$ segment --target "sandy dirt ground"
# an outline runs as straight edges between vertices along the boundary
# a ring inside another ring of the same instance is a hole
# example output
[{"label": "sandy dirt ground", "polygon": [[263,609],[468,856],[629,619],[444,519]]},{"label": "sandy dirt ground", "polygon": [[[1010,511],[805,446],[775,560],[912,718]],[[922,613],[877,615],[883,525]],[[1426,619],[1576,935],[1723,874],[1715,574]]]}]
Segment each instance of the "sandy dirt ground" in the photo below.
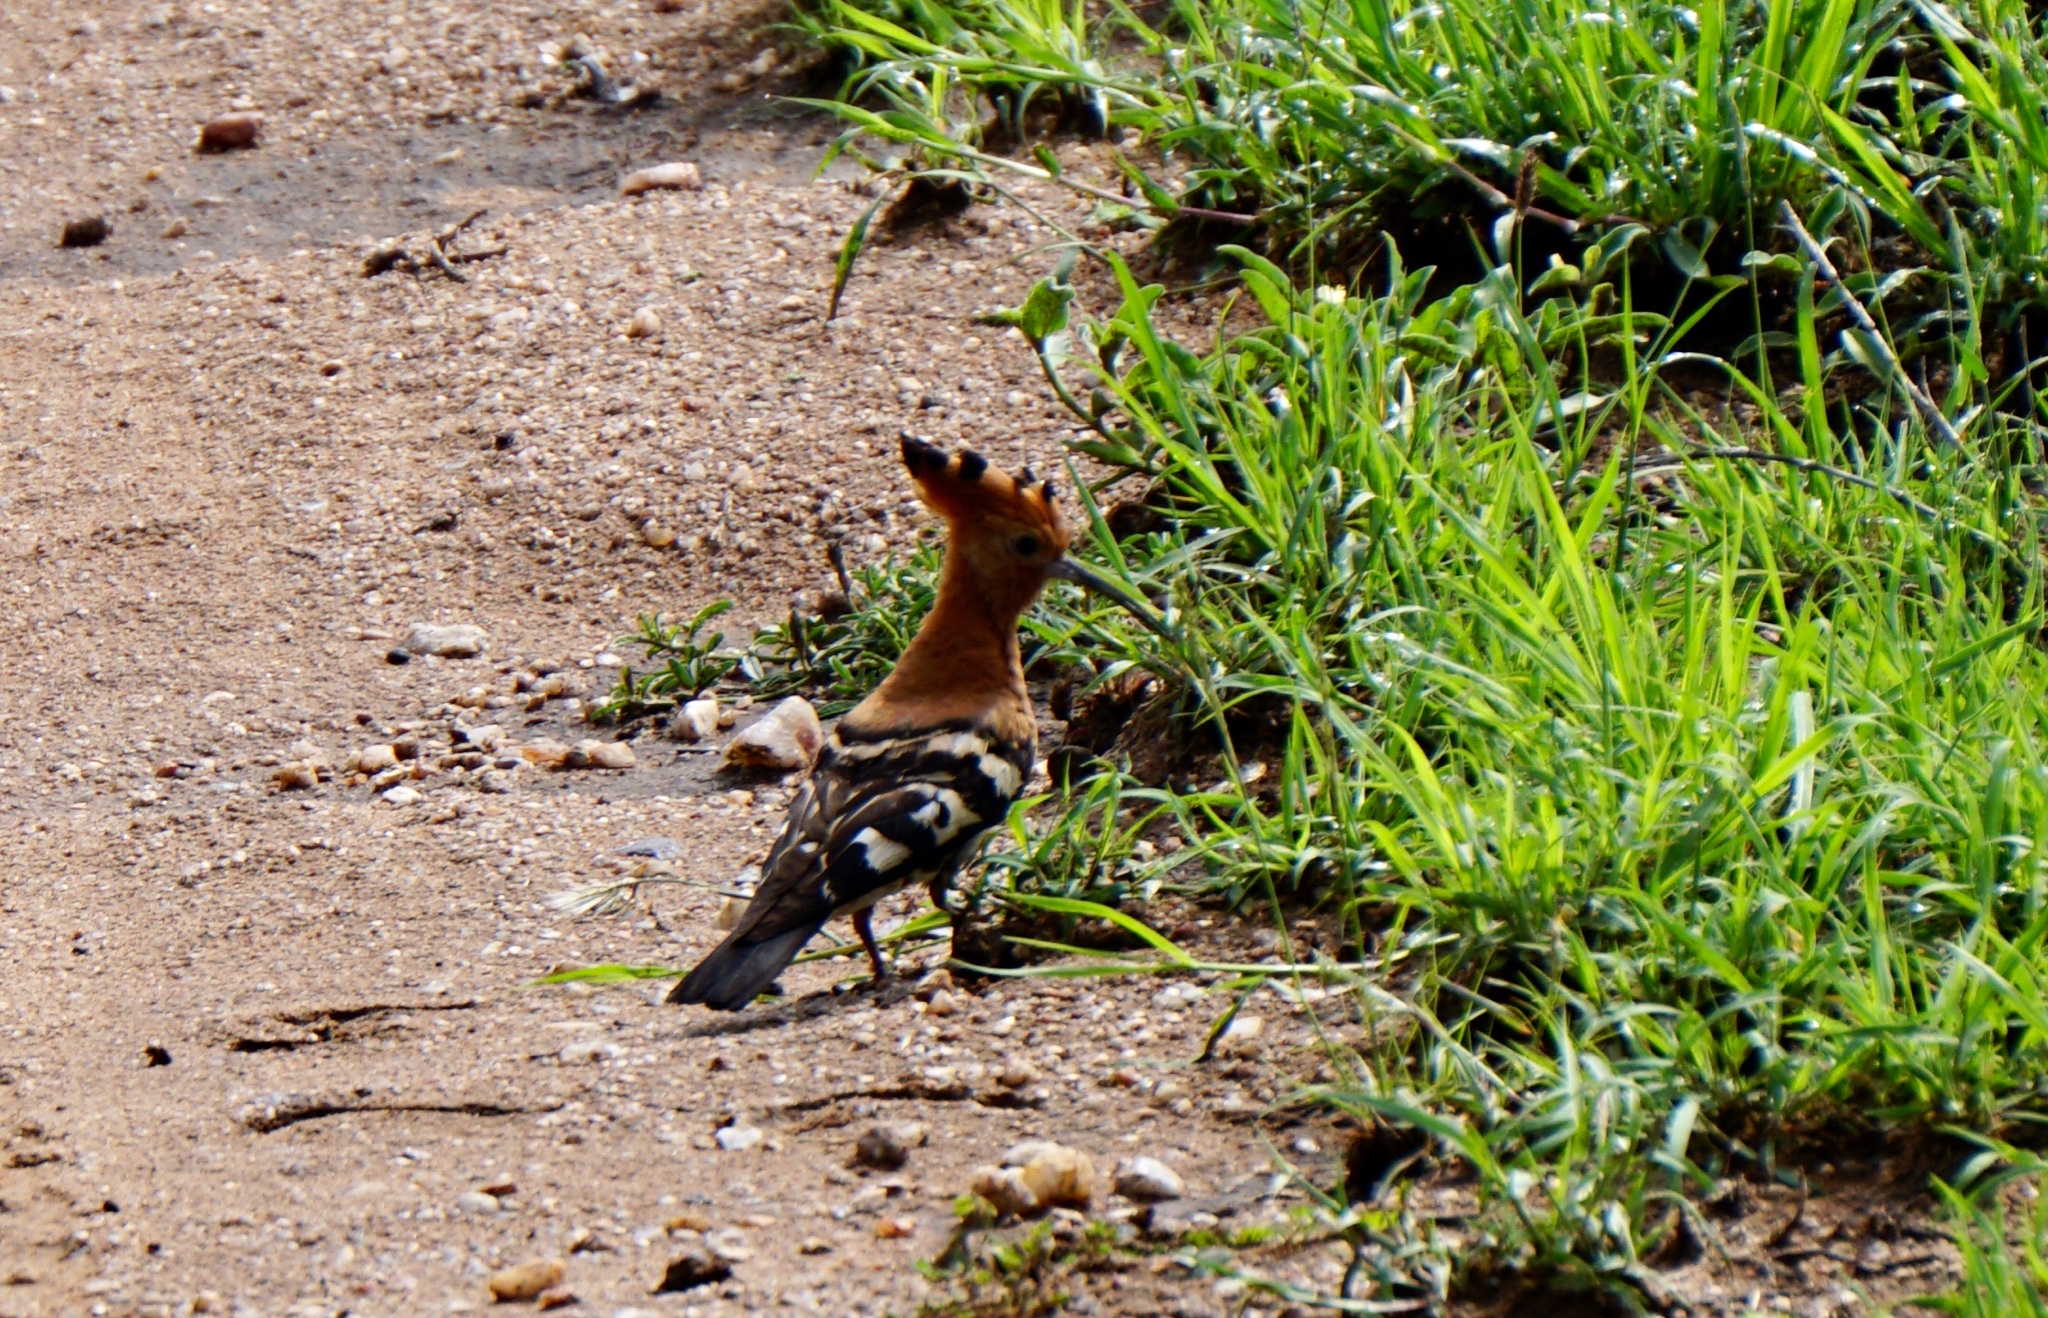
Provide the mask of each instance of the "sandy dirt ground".
[{"label": "sandy dirt ground", "polygon": [[[578,714],[613,678],[613,641],[638,614],[733,598],[736,637],[826,584],[826,543],[865,563],[908,547],[923,523],[892,456],[900,428],[1055,470],[1066,428],[1021,348],[974,318],[1028,288],[1047,234],[1010,208],[907,234],[869,254],[835,323],[820,324],[834,251],[865,203],[846,172],[810,177],[831,128],[768,99],[789,77],[777,14],[712,1],[663,13],[632,3],[33,4],[0,13],[0,581],[0,710],[0,1315],[413,1315],[486,1309],[494,1269],[562,1257],[578,1313],[914,1313],[972,1170],[1023,1138],[1061,1139],[1108,1169],[1133,1154],[1163,1159],[1187,1184],[1154,1232],[1280,1221],[1301,1199],[1273,1176],[1277,1155],[1330,1183],[1339,1132],[1258,1116],[1315,1062],[1307,1020],[1272,1000],[1263,1037],[1216,1064],[1190,1066],[1218,1008],[1152,983],[995,983],[927,1002],[896,986],[831,996],[854,961],[800,967],[784,979],[792,1005],[725,1018],[660,1005],[664,982],[602,991],[528,987],[544,971],[589,963],[687,964],[715,941],[714,894],[666,886],[622,916],[574,919],[545,898],[617,873],[619,846],[651,836],[680,841],[689,873],[721,882],[758,857],[780,824],[787,783],[725,780],[707,750],[643,735],[630,771],[535,771],[517,747],[592,735]],[[1073,1312],[1204,1315],[1284,1308],[1156,1256],[1083,1278]],[[411,783],[418,799],[393,805],[344,768],[362,746],[413,741],[437,765],[456,728],[487,724],[505,740]],[[362,275],[363,253],[382,239],[432,232],[481,208],[460,247],[504,252],[443,273]],[[551,54],[579,35],[619,81],[662,90],[660,104],[626,113],[581,100]],[[478,659],[387,662],[414,623],[480,625],[490,646]],[[897,1170],[848,1167],[855,1137],[877,1121],[918,1121],[927,1138]],[[254,150],[195,155],[196,126],[231,110],[266,116]],[[620,199],[621,174],[660,161],[696,162],[703,187]],[[1344,1257],[1320,1246],[1265,1261],[1306,1287],[1335,1286]],[[670,1263],[700,1250],[731,1275],[657,1294]],[[112,222],[103,246],[60,249],[63,223],[96,214]],[[279,768],[313,761],[340,771],[298,791],[279,788]],[[1702,1285],[1717,1303],[1770,1303],[1770,1288]],[[1142,1230],[1143,1206],[1108,1197],[1097,1208]],[[1182,938],[1240,937],[1195,911]],[[624,332],[647,309],[659,332]]]},{"label": "sandy dirt ground", "polygon": [[[907,547],[921,523],[892,456],[901,427],[1056,469],[1060,428],[1023,354],[970,317],[1027,287],[1034,234],[996,217],[878,249],[830,330],[819,323],[834,250],[866,198],[810,173],[831,130],[768,103],[780,34],[744,11],[462,4],[13,6],[0,21],[0,587],[7,596],[0,772],[0,1314],[427,1314],[487,1307],[490,1271],[558,1256],[583,1313],[911,1312],[971,1170],[1027,1136],[1065,1139],[1102,1165],[1149,1153],[1179,1168],[1194,1212],[1269,1217],[1271,1157],[1247,1115],[1279,1091],[1263,1062],[1177,1080],[1213,1015],[1140,988],[997,987],[938,1015],[904,989],[729,1019],[658,1005],[662,986],[595,992],[524,987],[548,968],[597,962],[686,964],[712,944],[714,895],[670,887],[627,916],[578,920],[549,910],[548,894],[610,876],[613,850],[648,835],[683,841],[690,871],[722,881],[758,856],[780,821],[780,786],[721,781],[705,752],[649,737],[629,772],[450,771],[398,806],[346,778],[283,792],[275,768],[407,738],[446,751],[452,725],[499,724],[511,744],[579,735],[576,702],[609,684],[609,643],[639,613],[735,598],[735,636],[827,582],[823,545],[841,539],[857,564]],[[445,225],[482,206],[468,277],[360,274],[367,245]],[[558,97],[574,83],[546,56],[580,33],[620,80],[663,87],[665,103],[629,115]],[[1221,1313],[1210,1283],[1143,1269],[1103,1280],[1097,1306]],[[415,622],[480,624],[491,642],[484,658],[391,665],[385,655]],[[847,1169],[856,1134],[877,1120],[918,1120],[928,1138],[896,1172]],[[255,150],[195,155],[196,125],[234,109],[266,115]],[[704,187],[618,200],[623,170],[672,159],[698,163]],[[658,1296],[667,1265],[694,1244],[731,1265],[731,1278]],[[62,223],[100,213],[113,223],[104,246],[60,250]],[[513,686],[556,669],[567,691],[530,711]],[[828,989],[851,962],[788,975],[792,998]],[[723,1126],[761,1131],[754,1147],[721,1148]],[[648,338],[622,333],[642,308],[664,323]]]}]

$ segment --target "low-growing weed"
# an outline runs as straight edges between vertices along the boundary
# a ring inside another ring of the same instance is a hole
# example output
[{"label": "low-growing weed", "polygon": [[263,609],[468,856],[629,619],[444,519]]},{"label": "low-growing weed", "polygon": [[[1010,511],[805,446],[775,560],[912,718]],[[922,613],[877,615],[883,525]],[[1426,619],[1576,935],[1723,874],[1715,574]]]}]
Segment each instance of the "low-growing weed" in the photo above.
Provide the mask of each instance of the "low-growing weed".
[{"label": "low-growing weed", "polygon": [[942,1291],[940,1296],[927,1300],[918,1311],[919,1318],[1039,1318],[1062,1311],[1076,1295],[1076,1275],[1103,1266],[1116,1251],[1116,1234],[1108,1223],[1095,1221],[1070,1236],[1057,1233],[1052,1222],[1039,1223],[1019,1233],[991,1234],[979,1226],[971,1203],[949,1247],[937,1260],[919,1263],[920,1271]]},{"label": "low-growing weed", "polygon": [[806,616],[793,608],[787,622],[763,629],[753,638],[744,668],[758,694],[777,695],[801,689],[811,694],[827,717],[842,712],[880,683],[906,648],[935,599],[942,546],[934,539],[921,542],[906,560],[861,567],[850,573],[844,608],[831,617]]},{"label": "low-growing weed", "polygon": [[732,601],[723,600],[705,606],[684,623],[671,625],[652,615],[639,618],[637,631],[614,644],[640,649],[650,669],[638,674],[631,665],[625,666],[613,691],[592,711],[595,718],[631,718],[673,707],[697,698],[736,669],[741,657],[720,651],[725,639],[721,631],[702,636],[705,626],[732,607]]}]

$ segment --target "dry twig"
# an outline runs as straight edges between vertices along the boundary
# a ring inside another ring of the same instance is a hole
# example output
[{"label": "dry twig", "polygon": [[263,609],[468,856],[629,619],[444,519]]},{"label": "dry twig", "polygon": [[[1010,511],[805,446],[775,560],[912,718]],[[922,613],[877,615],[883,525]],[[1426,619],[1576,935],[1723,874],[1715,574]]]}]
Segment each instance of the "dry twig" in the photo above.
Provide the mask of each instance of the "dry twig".
[{"label": "dry twig", "polygon": [[504,245],[467,252],[455,251],[452,246],[459,234],[488,212],[480,207],[429,237],[427,247],[416,252],[409,247],[405,239],[393,239],[365,256],[363,271],[365,277],[374,277],[396,268],[417,275],[430,266],[439,270],[456,283],[466,283],[468,278],[455,269],[457,265],[502,255],[509,249]]}]

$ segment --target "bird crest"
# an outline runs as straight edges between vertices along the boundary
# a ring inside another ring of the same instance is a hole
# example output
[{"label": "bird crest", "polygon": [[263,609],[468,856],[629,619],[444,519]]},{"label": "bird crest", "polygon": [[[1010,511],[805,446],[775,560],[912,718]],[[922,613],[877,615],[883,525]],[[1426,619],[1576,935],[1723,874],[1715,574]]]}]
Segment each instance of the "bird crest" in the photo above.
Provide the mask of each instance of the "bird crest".
[{"label": "bird crest", "polygon": [[1032,536],[1040,547],[1026,558],[1057,558],[1067,547],[1071,536],[1056,501],[1058,490],[1052,481],[1039,479],[1027,468],[1013,475],[991,465],[982,455],[967,448],[950,455],[926,441],[907,434],[902,437],[902,458],[924,505],[954,528],[979,525],[1000,528],[1014,536]]}]

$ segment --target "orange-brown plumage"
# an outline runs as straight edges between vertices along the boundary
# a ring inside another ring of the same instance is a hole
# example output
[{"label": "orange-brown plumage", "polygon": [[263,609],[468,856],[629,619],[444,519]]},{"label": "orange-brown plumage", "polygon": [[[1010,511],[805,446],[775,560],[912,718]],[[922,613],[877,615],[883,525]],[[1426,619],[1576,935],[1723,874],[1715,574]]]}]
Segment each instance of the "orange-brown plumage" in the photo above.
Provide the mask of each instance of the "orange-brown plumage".
[{"label": "orange-brown plumage", "polygon": [[970,451],[949,456],[919,440],[904,439],[904,458],[924,503],[948,523],[949,538],[936,605],[888,678],[845,718],[848,726],[868,732],[894,732],[971,719],[1008,741],[1034,737],[1035,723],[1024,681],[1017,637],[1018,620],[1046,584],[1050,566],[1064,556],[1071,538],[1048,483],[1001,472]]}]

